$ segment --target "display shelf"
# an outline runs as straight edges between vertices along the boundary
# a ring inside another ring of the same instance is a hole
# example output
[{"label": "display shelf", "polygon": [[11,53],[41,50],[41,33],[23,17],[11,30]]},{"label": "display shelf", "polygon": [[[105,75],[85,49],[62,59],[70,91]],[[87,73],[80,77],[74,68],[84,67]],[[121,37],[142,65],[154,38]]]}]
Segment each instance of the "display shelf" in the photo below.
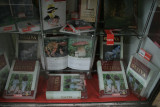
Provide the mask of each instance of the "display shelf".
[{"label": "display shelf", "polygon": [[16,100],[18,99],[5,99],[1,97],[0,98],[0,104],[5,104],[6,102],[8,106],[9,105],[13,103],[21,104],[30,103],[38,103],[40,105],[45,105],[42,103],[59,104],[68,104],[72,103],[76,104],[81,103],[81,104],[92,103],[98,104],[103,103],[111,103],[115,104],[120,103],[131,104],[135,103],[140,104],[147,103],[147,100],[144,98],[139,98],[135,96],[135,95],[131,93],[126,97],[109,98],[99,98],[98,79],[97,74],[93,74],[92,77],[92,79],[88,79],[87,82],[87,90],[88,97],[87,99],[83,99],[61,100],[47,100],[45,95],[46,89],[47,75],[42,72],[39,79],[38,88],[36,98],[35,100],[22,99]]}]

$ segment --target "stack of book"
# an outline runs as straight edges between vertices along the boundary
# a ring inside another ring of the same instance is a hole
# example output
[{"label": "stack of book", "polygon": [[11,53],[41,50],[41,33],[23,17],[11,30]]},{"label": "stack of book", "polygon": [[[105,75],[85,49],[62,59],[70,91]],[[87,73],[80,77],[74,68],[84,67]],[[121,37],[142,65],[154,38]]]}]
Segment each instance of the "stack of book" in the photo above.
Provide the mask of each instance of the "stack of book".
[{"label": "stack of book", "polygon": [[13,60],[9,75],[7,81],[3,95],[4,98],[11,99],[35,99],[36,94],[40,68],[39,61],[36,60],[38,56],[38,35],[35,35],[30,34],[26,35],[21,35],[17,36],[16,54],[17,58],[16,60]]},{"label": "stack of book", "polygon": [[97,68],[99,84],[99,91],[100,97],[124,97],[128,95],[129,93],[129,91],[126,77],[123,62],[121,61],[123,58],[123,36],[115,36],[114,39],[114,44],[112,45],[107,45],[106,42],[106,36],[101,36],[101,47],[100,51],[101,61],[100,59],[97,63]]}]

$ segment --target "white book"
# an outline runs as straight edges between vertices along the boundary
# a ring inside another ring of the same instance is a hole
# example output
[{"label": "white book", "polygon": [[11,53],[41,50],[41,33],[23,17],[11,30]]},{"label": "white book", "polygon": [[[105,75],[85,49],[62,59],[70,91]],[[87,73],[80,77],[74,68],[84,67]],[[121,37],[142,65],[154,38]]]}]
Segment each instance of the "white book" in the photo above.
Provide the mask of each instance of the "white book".
[{"label": "white book", "polygon": [[50,74],[49,77],[47,84],[46,97],[48,99],[76,99],[87,98],[86,84],[85,75],[81,74]]}]

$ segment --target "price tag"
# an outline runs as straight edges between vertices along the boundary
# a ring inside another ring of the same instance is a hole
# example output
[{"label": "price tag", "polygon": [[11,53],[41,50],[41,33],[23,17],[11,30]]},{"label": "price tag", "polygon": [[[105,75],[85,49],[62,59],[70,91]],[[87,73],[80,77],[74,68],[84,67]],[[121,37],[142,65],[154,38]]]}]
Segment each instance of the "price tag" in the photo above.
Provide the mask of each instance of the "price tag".
[{"label": "price tag", "polygon": [[139,51],[139,55],[143,57],[147,60],[150,61],[151,60],[151,56],[153,56],[147,52],[143,49],[141,48]]},{"label": "price tag", "polygon": [[113,35],[112,30],[105,30],[105,32],[107,36],[106,45],[114,45],[114,33]]}]

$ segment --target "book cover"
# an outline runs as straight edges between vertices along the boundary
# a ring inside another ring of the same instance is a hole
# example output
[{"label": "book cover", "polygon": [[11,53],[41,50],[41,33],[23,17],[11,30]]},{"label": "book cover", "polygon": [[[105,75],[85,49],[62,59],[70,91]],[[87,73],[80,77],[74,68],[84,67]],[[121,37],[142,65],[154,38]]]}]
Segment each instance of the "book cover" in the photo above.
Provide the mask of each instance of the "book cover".
[{"label": "book cover", "polygon": [[0,96],[1,96],[4,90],[6,82],[7,82],[8,75],[10,70],[10,65],[9,67],[8,59],[5,53],[1,53],[0,56]]},{"label": "book cover", "polygon": [[131,56],[129,64],[127,70],[127,77],[129,82],[128,82],[131,89],[134,94],[140,97],[144,97],[148,98],[149,97],[157,82],[160,77],[159,73],[159,69],[152,64],[148,61],[142,57],[137,54],[136,54],[132,56]]},{"label": "book cover", "polygon": [[[7,82],[5,86],[5,90],[3,94],[3,97],[7,99],[35,99],[36,94],[37,90],[37,85],[39,76],[39,72],[40,68],[39,63],[38,61],[21,61],[21,62],[18,60],[14,60],[11,67],[8,79],[7,78]],[[32,64],[34,63],[34,65],[30,65]],[[32,69],[30,68],[35,67]]]},{"label": "book cover", "polygon": [[49,75],[49,78],[47,83],[46,98],[49,99],[80,99],[86,97],[84,96],[85,94],[83,93],[86,93],[86,87],[85,80],[85,76],[81,74],[51,74],[53,75]]},{"label": "book cover", "polygon": [[100,47],[100,59],[104,61],[121,61],[119,60],[123,59],[123,36],[115,36],[114,39],[114,44],[112,45],[108,45],[106,44],[107,40],[107,36],[101,36],[100,39],[100,44],[101,42]]},{"label": "book cover", "polygon": [[61,37],[63,36],[59,37],[45,38],[44,42],[44,46],[46,63],[46,68],[49,70],[60,70],[68,67],[73,69],[82,70],[89,70],[90,68],[91,59],[92,51],[92,38],[88,37],[89,36],[73,37]]},{"label": "book cover", "polygon": [[17,36],[16,43],[16,57],[20,60],[36,60],[38,58],[39,54],[39,47],[38,42],[39,42],[38,40],[39,38],[37,34],[21,34]]},{"label": "book cover", "polygon": [[99,90],[100,98],[107,97],[125,97],[129,94],[129,90],[127,82],[126,75],[124,69],[124,67],[122,61],[111,61],[107,64],[109,65],[105,67],[108,67],[105,69],[101,68],[103,67],[102,65],[103,61],[98,61],[97,64],[97,68],[99,84]]},{"label": "book cover", "polygon": [[137,28],[136,20],[137,20],[136,16],[138,15],[137,11],[138,3],[137,5],[138,1],[136,0],[128,0],[130,1],[124,0],[120,0],[122,1],[116,0],[104,0],[104,28],[107,29],[124,29],[128,28],[127,29],[131,28],[133,29]]},{"label": "book cover", "polygon": [[96,15],[97,7],[97,0],[81,0],[80,9],[80,19],[84,20],[88,22],[95,22],[96,21],[96,17],[97,13]]},{"label": "book cover", "polygon": [[42,0],[42,8],[43,24],[43,28],[44,30],[51,29],[64,26],[66,23],[66,0]]}]

